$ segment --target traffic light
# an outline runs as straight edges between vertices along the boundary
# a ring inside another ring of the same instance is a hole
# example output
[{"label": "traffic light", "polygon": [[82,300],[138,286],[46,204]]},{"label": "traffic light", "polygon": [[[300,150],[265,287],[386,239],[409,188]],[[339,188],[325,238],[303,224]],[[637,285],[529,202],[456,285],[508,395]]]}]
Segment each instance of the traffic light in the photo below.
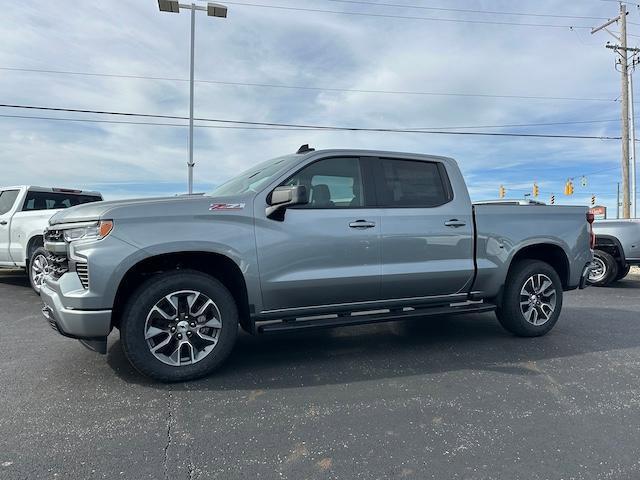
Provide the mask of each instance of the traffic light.
[{"label": "traffic light", "polygon": [[586,187],[587,185],[587,178],[584,176],[582,176],[581,179],[581,185],[582,187]]},{"label": "traffic light", "polygon": [[536,182],[535,184],[534,182],[533,187],[533,195],[536,199],[539,195],[539,188]]},{"label": "traffic light", "polygon": [[574,192],[574,188],[573,183],[571,179],[568,179],[565,185],[564,192],[565,195],[572,195]]},{"label": "traffic light", "polygon": [[499,190],[499,196],[500,198],[504,198],[506,194],[506,190],[504,186],[502,185],[500,185]]},{"label": "traffic light", "polygon": [[550,201],[550,205],[551,203],[552,205],[555,204],[555,195],[551,195]]},{"label": "traffic light", "polygon": [[596,201],[596,197],[597,196],[593,195],[591,197],[591,206],[595,206]]}]

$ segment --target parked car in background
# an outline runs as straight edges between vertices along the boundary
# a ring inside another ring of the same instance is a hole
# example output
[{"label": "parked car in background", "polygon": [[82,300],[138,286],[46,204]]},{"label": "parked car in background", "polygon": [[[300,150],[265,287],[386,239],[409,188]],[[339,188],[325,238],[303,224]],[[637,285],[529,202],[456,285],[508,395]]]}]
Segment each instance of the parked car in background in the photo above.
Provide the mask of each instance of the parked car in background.
[{"label": "parked car in background", "polygon": [[104,202],[79,206],[54,215],[46,232],[44,245],[60,268],[47,275],[41,291],[44,316],[56,331],[104,354],[110,330],[119,329],[123,349],[131,364],[144,374],[162,381],[188,380],[208,374],[223,362],[234,346],[239,325],[252,335],[350,325],[435,315],[494,311],[504,328],[516,335],[528,337],[544,335],[553,328],[561,312],[563,291],[584,287],[592,259],[590,220],[586,207],[494,204],[472,205],[459,165],[451,158],[379,151],[339,150],[315,151],[303,145],[296,153],[262,163],[217,188],[211,195]]},{"label": "parked car in background", "polygon": [[38,187],[34,186],[16,186],[12,187],[0,187],[0,268],[26,268],[33,289],[38,293],[45,273],[50,268],[46,253],[43,247],[43,233],[51,216],[61,210],[73,206],[102,200],[101,193],[71,189]]},{"label": "parked car in background", "polygon": [[640,264],[640,219],[618,219],[616,220],[598,220],[594,222],[594,232],[596,236],[596,244],[594,254],[594,264],[589,276],[589,283],[595,286],[606,286],[625,277],[629,272],[631,266]]}]

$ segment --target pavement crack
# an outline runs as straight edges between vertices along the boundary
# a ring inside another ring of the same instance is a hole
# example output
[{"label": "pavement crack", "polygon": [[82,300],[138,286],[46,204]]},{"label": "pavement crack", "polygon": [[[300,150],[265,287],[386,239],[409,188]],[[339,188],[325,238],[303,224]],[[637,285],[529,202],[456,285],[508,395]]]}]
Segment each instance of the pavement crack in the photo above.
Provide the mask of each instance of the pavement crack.
[{"label": "pavement crack", "polygon": [[164,476],[165,480],[169,480],[168,463],[169,449],[171,445],[172,437],[172,428],[174,420],[172,413],[172,398],[171,391],[169,391],[168,398],[168,413],[167,420],[166,439],[166,443],[164,449],[163,467],[164,471]]}]

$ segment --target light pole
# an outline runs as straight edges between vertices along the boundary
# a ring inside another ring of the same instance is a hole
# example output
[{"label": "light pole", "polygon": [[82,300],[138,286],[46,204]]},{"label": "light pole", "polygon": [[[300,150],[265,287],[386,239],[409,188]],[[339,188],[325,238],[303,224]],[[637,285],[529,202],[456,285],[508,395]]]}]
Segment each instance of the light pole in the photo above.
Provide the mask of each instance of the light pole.
[{"label": "light pole", "polygon": [[189,9],[191,13],[190,48],[190,96],[189,119],[189,146],[188,173],[188,193],[193,194],[193,169],[194,165],[193,158],[193,133],[194,111],[194,51],[195,29],[195,13],[197,10],[202,11],[206,11],[208,16],[223,18],[227,18],[227,7],[216,3],[207,3],[207,7],[196,5],[195,3],[187,4],[183,4],[176,0],[158,0],[159,11],[171,13],[179,13],[180,9]]}]

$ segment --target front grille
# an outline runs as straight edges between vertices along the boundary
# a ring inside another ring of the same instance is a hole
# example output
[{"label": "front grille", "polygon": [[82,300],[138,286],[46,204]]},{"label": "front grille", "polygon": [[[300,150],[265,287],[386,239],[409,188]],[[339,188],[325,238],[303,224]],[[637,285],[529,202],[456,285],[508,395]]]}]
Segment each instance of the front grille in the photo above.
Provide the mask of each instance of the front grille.
[{"label": "front grille", "polygon": [[48,252],[47,258],[49,265],[49,273],[54,279],[58,279],[65,273],[69,271],[68,259],[65,255],[61,255]]},{"label": "front grille", "polygon": [[89,284],[89,276],[88,265],[85,263],[76,263],[76,271],[84,288],[88,290]]}]

